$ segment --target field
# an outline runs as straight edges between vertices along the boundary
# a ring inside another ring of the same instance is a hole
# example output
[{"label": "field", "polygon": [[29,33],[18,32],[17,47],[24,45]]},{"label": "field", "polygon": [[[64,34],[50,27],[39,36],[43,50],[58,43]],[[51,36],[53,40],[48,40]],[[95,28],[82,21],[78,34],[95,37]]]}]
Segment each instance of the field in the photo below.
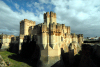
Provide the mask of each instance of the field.
[{"label": "field", "polygon": [[29,65],[28,64],[29,61],[25,59],[23,60],[20,58],[14,53],[13,53],[6,51],[0,51],[0,55],[1,55],[5,62],[10,62],[10,66],[6,66],[9,67],[33,67]]}]

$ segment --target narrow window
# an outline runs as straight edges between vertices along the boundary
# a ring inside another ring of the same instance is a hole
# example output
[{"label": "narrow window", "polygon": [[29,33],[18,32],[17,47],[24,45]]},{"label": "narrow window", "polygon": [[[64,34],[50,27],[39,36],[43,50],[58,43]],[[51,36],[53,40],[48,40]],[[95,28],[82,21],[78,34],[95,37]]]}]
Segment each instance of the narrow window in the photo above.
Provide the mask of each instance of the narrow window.
[{"label": "narrow window", "polygon": [[61,37],[61,41],[63,41],[63,37]]}]

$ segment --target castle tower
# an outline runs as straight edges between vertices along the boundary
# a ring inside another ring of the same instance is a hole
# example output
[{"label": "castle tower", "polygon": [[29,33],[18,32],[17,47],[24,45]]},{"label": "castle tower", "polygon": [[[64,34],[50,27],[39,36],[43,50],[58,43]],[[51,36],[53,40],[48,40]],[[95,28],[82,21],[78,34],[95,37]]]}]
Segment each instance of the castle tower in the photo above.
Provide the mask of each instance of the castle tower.
[{"label": "castle tower", "polygon": [[35,21],[30,21],[32,20],[23,19],[25,20],[20,21],[20,29],[19,42],[19,52],[21,49],[21,45],[23,42],[24,36],[29,35],[33,34],[32,33],[31,30],[32,32],[32,27],[36,26],[35,25]]},{"label": "castle tower", "polygon": [[70,34],[71,33],[70,30],[70,26],[67,26],[67,33]]},{"label": "castle tower", "polygon": [[60,42],[61,44],[61,36],[62,26],[59,24],[57,24],[56,27],[56,36],[55,34],[57,42],[57,43],[59,46],[60,47],[61,46]]},{"label": "castle tower", "polygon": [[78,39],[76,34],[74,32],[72,35],[72,43],[73,41],[78,42]]},{"label": "castle tower", "polygon": [[34,22],[30,20],[25,19],[21,21],[20,24],[20,34],[25,35],[29,35],[29,30],[31,26],[34,27],[35,25],[35,20]]},{"label": "castle tower", "polygon": [[78,36],[78,40],[80,47],[82,45],[83,41],[83,34],[79,34]]},{"label": "castle tower", "polygon": [[44,23],[48,24],[47,25],[47,28],[49,28],[49,23],[55,23],[56,25],[56,13],[54,13],[51,11],[49,15],[49,12],[44,13]]},{"label": "castle tower", "polygon": [[50,19],[50,17],[49,12],[45,12],[47,13],[44,13],[44,23],[47,23],[47,27],[49,27]]},{"label": "castle tower", "polygon": [[52,23],[56,23],[56,13],[53,13],[51,10],[50,15],[50,22]]},{"label": "castle tower", "polygon": [[43,24],[42,27],[42,44],[44,50],[47,45],[47,28],[46,24]]},{"label": "castle tower", "polygon": [[[53,21],[55,20],[52,20],[53,18],[52,13],[50,14],[51,16],[48,16],[50,17],[46,19],[43,21],[47,21],[48,22],[43,23],[41,29],[42,34],[41,32],[42,36],[42,44],[39,45],[41,50],[41,58],[40,59],[43,63],[44,67],[48,67],[46,65],[50,66],[49,67],[56,63],[56,62],[60,60],[60,56],[61,52],[60,47],[57,43],[57,39],[58,37],[56,37],[56,31],[58,34],[57,36],[61,33],[59,33],[58,32],[62,31],[61,30],[60,31],[61,27],[60,25],[59,30],[56,30],[56,24],[48,21]],[[49,14],[48,12],[47,15],[49,15]],[[50,18],[51,17],[51,19]]]},{"label": "castle tower", "polygon": [[49,37],[50,36],[49,40],[49,44],[51,47],[53,49],[55,45],[55,39],[56,41],[55,35],[56,29],[56,25],[52,23],[50,23],[49,28],[49,35],[50,33]]},{"label": "castle tower", "polygon": [[11,43],[11,36],[9,35],[2,34],[2,39],[1,44],[2,42],[2,48],[0,49],[4,48],[8,48],[10,43]]}]

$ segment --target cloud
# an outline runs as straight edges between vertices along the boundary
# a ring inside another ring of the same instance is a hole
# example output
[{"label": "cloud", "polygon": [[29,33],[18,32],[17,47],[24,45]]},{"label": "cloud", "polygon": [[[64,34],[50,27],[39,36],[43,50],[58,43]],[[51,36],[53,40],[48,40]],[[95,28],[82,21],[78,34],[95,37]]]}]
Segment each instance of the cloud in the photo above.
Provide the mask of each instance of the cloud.
[{"label": "cloud", "polygon": [[32,7],[33,3],[29,4],[31,3],[28,2],[26,3],[27,7]]},{"label": "cloud", "polygon": [[12,2],[12,0],[7,0],[8,2]]},{"label": "cloud", "polygon": [[19,5],[16,3],[14,4],[17,10],[19,10]]},{"label": "cloud", "polygon": [[44,9],[44,7],[38,3],[36,2],[35,1],[34,5],[37,9],[42,10]]},{"label": "cloud", "polygon": [[39,0],[40,3],[44,3],[47,4],[51,1],[49,0]]},{"label": "cloud", "polygon": [[27,7],[34,8],[39,10],[43,10],[44,8],[42,3],[33,2],[29,3],[27,1]]},{"label": "cloud", "polygon": [[[26,18],[27,19],[34,21],[36,21],[36,24],[42,23],[43,21],[43,13],[47,12],[48,11],[52,11],[56,13],[57,17],[57,23],[64,24],[71,27],[71,32],[74,33],[79,34],[83,34],[85,37],[90,36],[100,36],[100,30],[99,32],[100,28],[99,29],[100,25],[100,17],[99,19],[100,11],[100,4],[99,0],[39,0],[39,2],[35,2],[31,1],[32,2],[27,2],[26,6],[32,10],[31,12],[28,10],[24,11],[26,10],[20,9],[19,8],[21,7],[20,4],[16,3],[14,3],[16,9],[18,9],[20,10],[18,11],[20,12],[14,11],[7,5],[2,1],[0,1],[0,6],[3,6],[1,7],[0,8],[0,32],[2,28],[3,29],[8,29],[10,32],[12,29],[16,31],[18,32],[14,32],[19,35],[19,22],[24,19]],[[32,12],[33,11],[35,12]]]},{"label": "cloud", "polygon": [[[92,1],[88,0],[89,1],[85,0],[76,0],[78,1],[74,0],[51,0],[51,5],[52,3],[55,7],[54,8],[54,12],[56,12],[57,16],[57,22],[59,23],[63,23],[67,26],[71,26],[71,32],[74,33],[81,34],[79,33],[84,34],[85,38],[87,36],[100,36],[100,34],[97,33],[100,33],[98,30],[100,30],[99,25],[100,27],[100,21],[99,17],[100,13],[100,4],[99,0],[90,0]],[[95,29],[95,33],[94,31]]]},{"label": "cloud", "polygon": [[[32,12],[27,11],[29,10],[25,11],[23,9],[19,9],[19,12],[14,11],[7,5],[2,1],[0,1],[0,6],[3,6],[1,7],[0,8],[0,35],[1,33],[8,34],[12,34],[19,35],[19,31],[20,25],[19,26],[20,21],[26,19],[34,21],[36,21],[36,24],[40,23],[40,21],[43,21],[43,17],[41,13],[39,16],[34,16],[36,15]],[[19,8],[19,6],[17,3],[15,4],[16,6],[14,7]]]}]

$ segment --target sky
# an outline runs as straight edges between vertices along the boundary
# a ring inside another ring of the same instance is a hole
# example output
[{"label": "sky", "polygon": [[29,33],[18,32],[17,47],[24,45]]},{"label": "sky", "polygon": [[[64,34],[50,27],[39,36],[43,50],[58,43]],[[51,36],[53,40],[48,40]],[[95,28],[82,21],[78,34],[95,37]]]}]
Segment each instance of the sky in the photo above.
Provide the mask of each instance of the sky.
[{"label": "sky", "polygon": [[66,25],[64,26],[70,26],[71,28],[71,33],[82,34],[83,34],[84,37],[93,37],[97,36],[100,37],[100,0],[0,0],[0,34],[6,34],[10,35],[12,34],[17,36],[19,35],[20,21],[26,19],[31,20],[36,22],[36,24],[43,23],[44,19],[43,21],[43,14],[47,12],[50,12],[51,11],[56,13],[57,21],[57,23],[64,24]]}]

